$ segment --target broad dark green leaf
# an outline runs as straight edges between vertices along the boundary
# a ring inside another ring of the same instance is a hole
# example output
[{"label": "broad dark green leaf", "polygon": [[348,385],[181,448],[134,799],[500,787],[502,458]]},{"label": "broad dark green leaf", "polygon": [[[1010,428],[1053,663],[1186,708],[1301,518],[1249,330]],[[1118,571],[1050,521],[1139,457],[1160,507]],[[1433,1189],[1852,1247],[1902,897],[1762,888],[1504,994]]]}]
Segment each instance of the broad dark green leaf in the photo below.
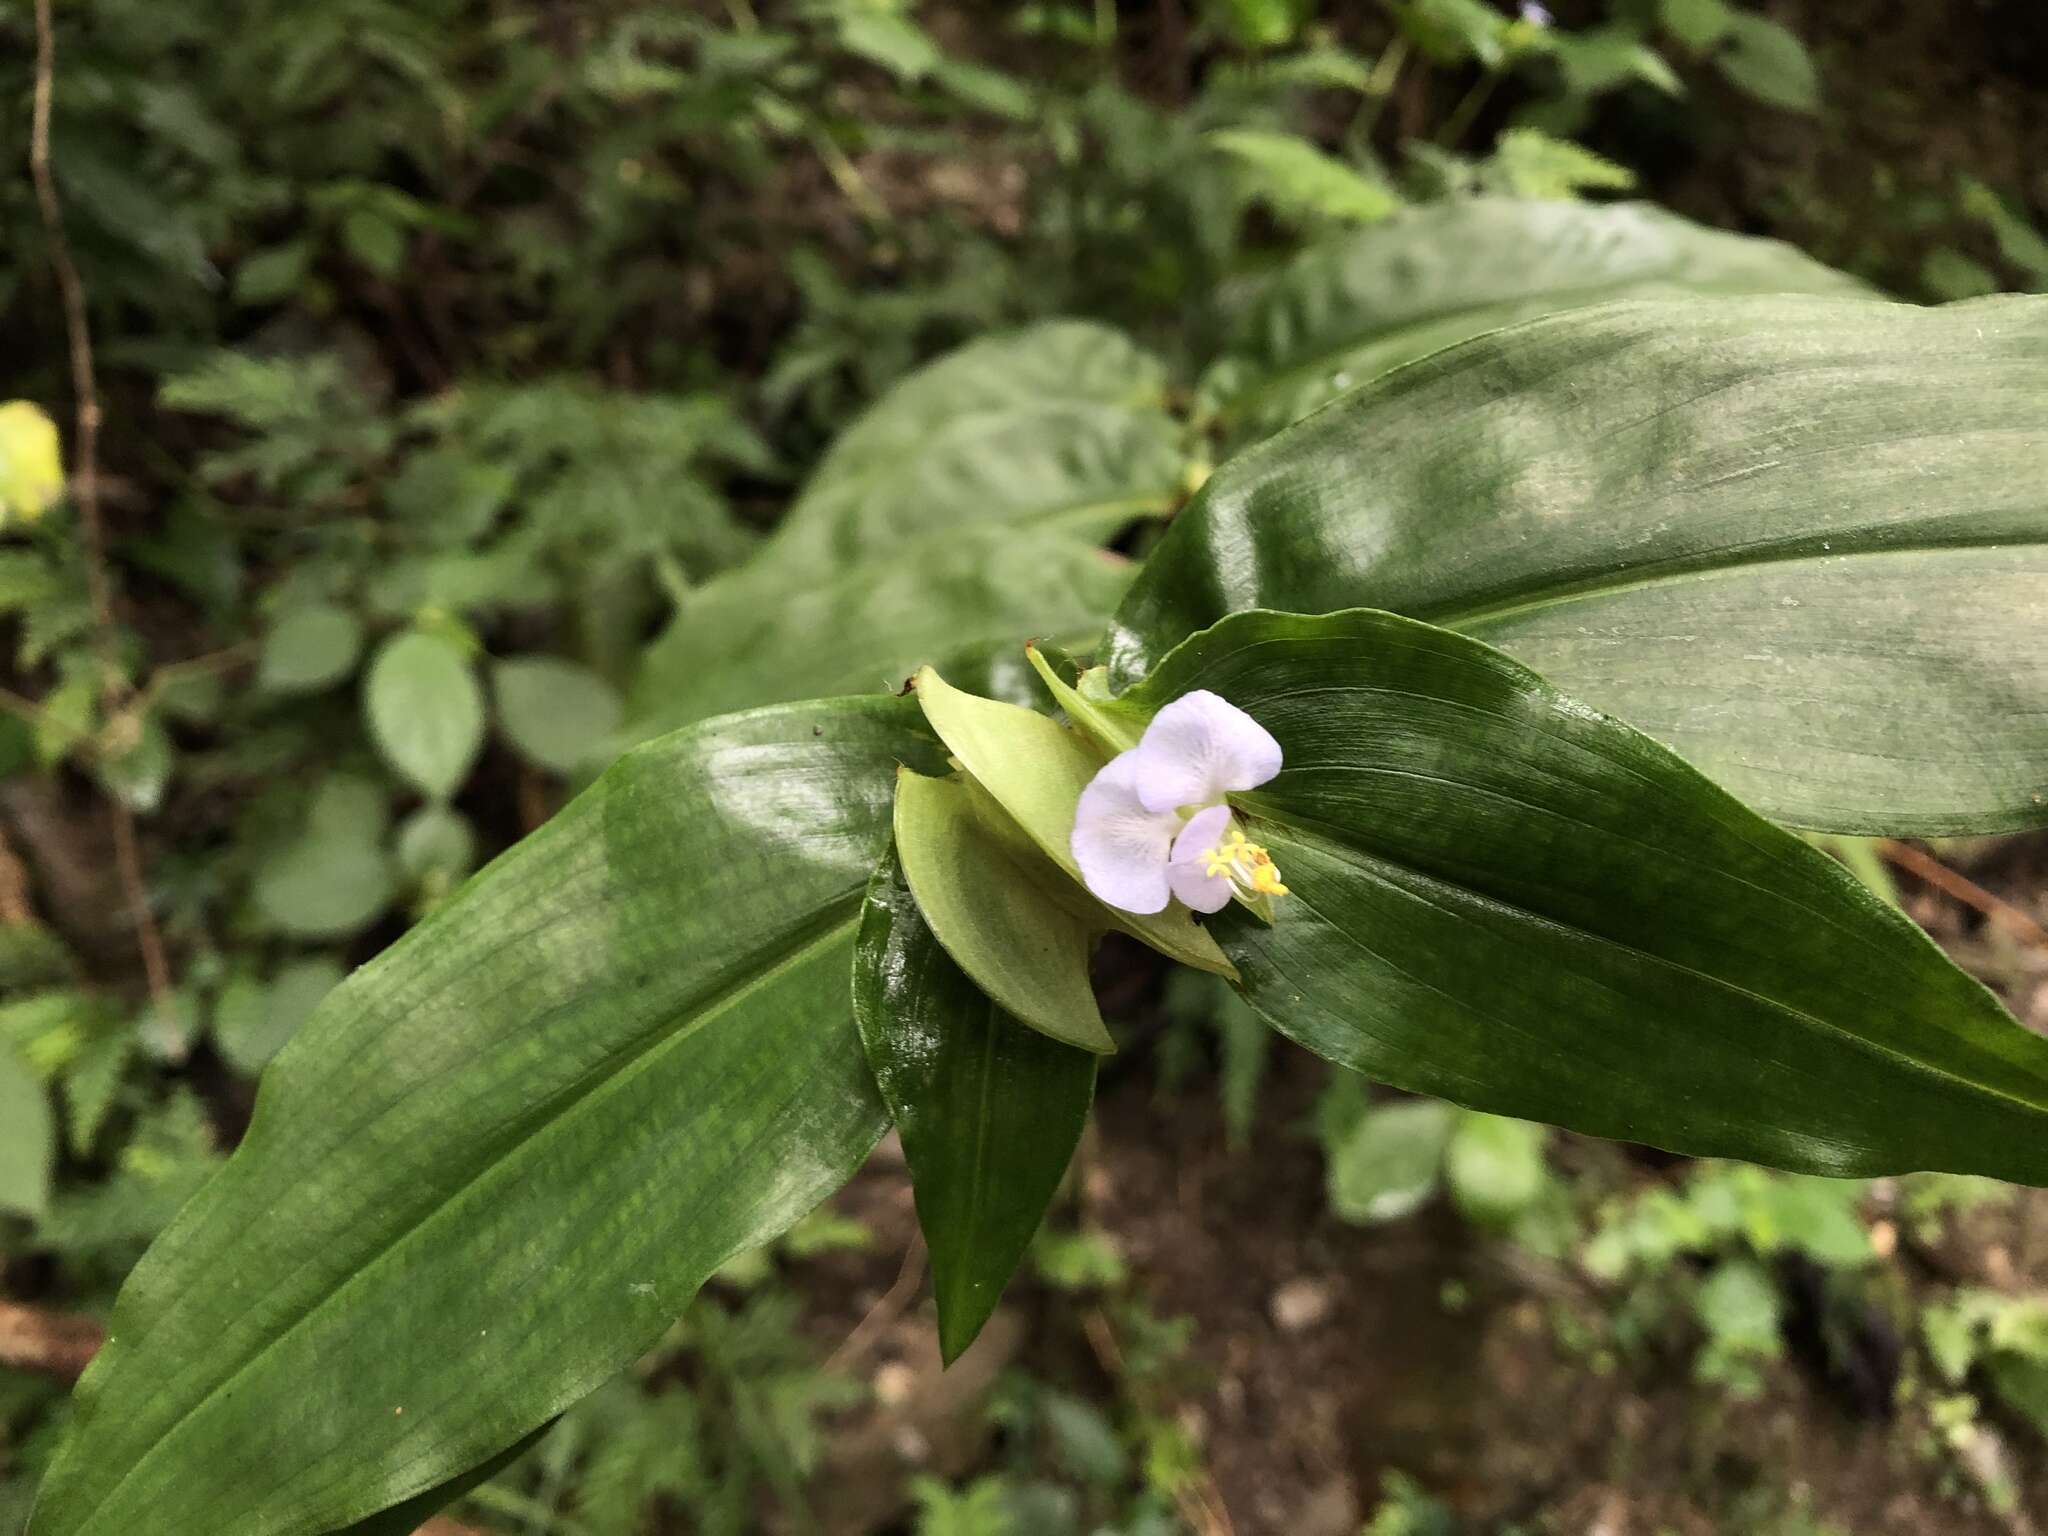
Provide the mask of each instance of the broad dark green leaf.
[{"label": "broad dark green leaf", "polygon": [[948,1364],[968,1346],[986,1321],[1045,1214],[1078,1144],[1093,1093],[1097,1058],[1026,1026],[989,1001],[934,938],[893,854],[879,866],[867,892],[855,954],[853,1003],[869,1064],[899,1129],[932,1264],[942,1352]]},{"label": "broad dark green leaf", "polygon": [[1125,560],[1075,539],[992,529],[968,530],[904,547],[816,576],[765,559],[689,594],[673,623],[649,649],[630,702],[634,731],[650,735],[726,711],[792,699],[897,689],[918,666],[998,644],[1011,648],[1033,635],[1068,636],[1097,634],[1129,583],[1133,568]]},{"label": "broad dark green leaf", "polygon": [[247,1140],[137,1267],[116,1306],[108,1344],[79,1388],[77,1424],[43,1487],[36,1536],[258,1536],[342,1527],[456,1477],[509,1445],[652,1346],[720,1262],[781,1232],[850,1173],[886,1125],[850,1016],[850,957],[863,889],[887,843],[896,761],[942,769],[912,701],[881,698],[768,709],[714,721],[641,748],[328,998],[267,1071]]},{"label": "broad dark green leaf", "polygon": [[1313,246],[1281,271],[1239,321],[1214,377],[1224,385],[1221,413],[1239,442],[1261,438],[1393,367],[1513,322],[1610,300],[1678,294],[1851,293],[1861,285],[1784,244],[1707,229],[1651,206],[1480,198],[1423,207],[1354,235]]},{"label": "broad dark green leaf", "polygon": [[452,1479],[336,1533],[336,1536],[415,1536],[431,1517],[501,1472],[533,1448],[556,1422],[550,1420],[490,1459]]},{"label": "broad dark green leaf", "polygon": [[975,342],[902,381],[839,439],[758,559],[792,570],[830,572],[847,561],[901,554],[923,536],[997,524],[1096,539],[1137,518],[1170,510],[1187,470],[1181,427],[1165,410],[1164,366],[1112,329],[1086,322],[1055,321]]},{"label": "broad dark green leaf", "polygon": [[1258,606],[1313,613],[1369,604],[1470,633],[1519,656],[1563,689],[1648,731],[1772,818],[1817,830],[1867,834],[1992,832],[2048,823],[2048,298],[1999,298],[1931,310],[1854,299],[1776,298],[1619,305],[1563,315],[1483,338],[1390,375],[1222,467],[1160,545],[1122,608],[1106,649],[1118,682],[1130,680],[1179,639],[1230,611]]},{"label": "broad dark green leaf", "polygon": [[1301,1044],[1369,1076],[1483,1110],[1671,1148],[1841,1176],[1936,1168],[2048,1184],[2048,1043],[2020,1026],[1921,932],[1824,854],[1755,815],[1648,738],[1561,695],[1511,658],[1463,637],[1383,613],[1356,611],[1315,618],[1259,612],[1230,617],[1169,655],[1129,705],[1144,710],[1198,687],[1245,707],[1281,742],[1286,766],[1265,788],[1236,799],[1290,885],[1269,928],[1234,907],[1209,921],[1254,1007]]}]

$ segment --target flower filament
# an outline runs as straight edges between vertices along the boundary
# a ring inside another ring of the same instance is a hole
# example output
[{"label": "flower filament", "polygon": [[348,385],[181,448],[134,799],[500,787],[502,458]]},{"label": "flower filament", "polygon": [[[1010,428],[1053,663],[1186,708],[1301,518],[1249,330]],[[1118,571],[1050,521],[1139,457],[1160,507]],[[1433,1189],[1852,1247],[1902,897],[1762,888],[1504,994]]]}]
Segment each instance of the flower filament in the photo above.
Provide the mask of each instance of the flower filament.
[{"label": "flower filament", "polygon": [[1289,894],[1288,887],[1282,882],[1279,870],[1265,848],[1246,839],[1241,830],[1232,826],[1228,836],[1220,845],[1203,850],[1206,877],[1228,877],[1239,892],[1248,895],[1279,896]]}]

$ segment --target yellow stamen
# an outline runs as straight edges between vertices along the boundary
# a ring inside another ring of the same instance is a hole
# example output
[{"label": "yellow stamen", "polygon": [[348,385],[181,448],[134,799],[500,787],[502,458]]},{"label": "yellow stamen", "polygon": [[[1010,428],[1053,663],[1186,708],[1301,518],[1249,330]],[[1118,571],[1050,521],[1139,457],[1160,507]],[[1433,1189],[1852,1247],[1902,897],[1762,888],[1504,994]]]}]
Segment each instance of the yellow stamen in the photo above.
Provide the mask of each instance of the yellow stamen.
[{"label": "yellow stamen", "polygon": [[1206,875],[1210,877],[1227,876],[1241,893],[1273,896],[1290,894],[1268,852],[1261,846],[1248,841],[1240,830],[1233,827],[1222,845],[1202,851]]}]

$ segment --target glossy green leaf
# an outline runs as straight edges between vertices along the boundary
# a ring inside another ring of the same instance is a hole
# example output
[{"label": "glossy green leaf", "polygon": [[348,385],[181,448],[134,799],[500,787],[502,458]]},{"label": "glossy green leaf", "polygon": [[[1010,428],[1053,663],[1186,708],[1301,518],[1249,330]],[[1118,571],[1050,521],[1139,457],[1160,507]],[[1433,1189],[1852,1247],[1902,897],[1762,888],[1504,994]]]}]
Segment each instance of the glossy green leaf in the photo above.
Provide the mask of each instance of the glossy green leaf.
[{"label": "glossy green leaf", "polygon": [[[904,877],[938,940],[981,991],[1030,1028],[1081,1050],[1106,1053],[1116,1049],[1097,1007],[1089,977],[1089,960],[1099,923],[1092,928],[1081,903],[1057,889],[1072,883],[1024,838],[1006,838],[975,812],[972,786],[963,781],[928,778],[906,769],[899,776],[893,828]],[[1030,865],[1042,866],[1044,877],[1030,873]]]},{"label": "glossy green leaf", "polygon": [[1405,1218],[1426,1203],[1438,1188],[1446,1144],[1452,1128],[1454,1112],[1448,1104],[1418,1099],[1370,1108],[1331,1151],[1326,1184],[1332,1210],[1343,1220],[1357,1224],[1377,1224]]},{"label": "glossy green leaf", "polygon": [[1217,375],[1232,381],[1221,411],[1239,441],[1261,438],[1394,367],[1512,322],[1620,298],[1692,293],[1854,292],[1860,285],[1783,244],[1710,230],[1648,205],[1473,199],[1417,208],[1357,234],[1313,246],[1284,268],[1239,321]]},{"label": "glossy green leaf", "polygon": [[504,1470],[537,1445],[556,1421],[551,1419],[503,1451],[467,1471],[403,1502],[336,1532],[333,1536],[414,1536],[427,1529],[431,1517]]},{"label": "glossy green leaf", "polygon": [[898,1127],[932,1264],[942,1353],[950,1364],[979,1333],[1040,1224],[1080,1140],[1093,1090],[1097,1060],[1091,1052],[1060,1043],[1010,1017],[969,980],[934,937],[894,856],[881,863],[868,889],[855,952],[853,1002],[868,1062]]},{"label": "glossy green leaf", "polygon": [[1479,340],[1397,372],[1223,466],[1145,566],[1106,645],[1120,684],[1185,636],[1235,608],[1318,612],[1369,604],[1470,633],[1517,655],[1563,689],[1650,732],[1771,818],[1817,830],[1890,835],[2005,830],[2048,823],[2048,352],[2048,299],[2002,298],[1931,310],[1851,299],[1778,298],[1620,305],[1559,316]]},{"label": "glossy green leaf", "polygon": [[361,621],[349,610],[331,602],[304,603],[287,611],[266,634],[258,662],[257,685],[275,693],[307,693],[319,691],[343,681],[353,672],[364,646]]},{"label": "glossy green leaf", "polygon": [[964,768],[1039,849],[1075,883],[1076,899],[1088,901],[1101,915],[1100,928],[1120,928],[1181,962],[1221,974],[1230,974],[1229,964],[1206,932],[1177,901],[1155,916],[1142,916],[1113,911],[1085,896],[1070,843],[1078,797],[1104,762],[1070,730],[1026,708],[970,695],[949,686],[929,667],[915,678],[916,695],[936,733]]},{"label": "glossy green leaf", "polygon": [[1258,612],[1238,615],[1191,639],[1147,678],[1137,708],[1206,687],[1252,713],[1281,743],[1286,766],[1263,790],[1234,798],[1290,885],[1269,928],[1234,907],[1209,920],[1254,1007],[1301,1044],[1366,1075],[1478,1109],[1683,1151],[1845,1176],[1938,1168],[2048,1184],[2048,1042],[2022,1028],[1912,924],[1824,854],[1751,812],[1650,739],[1563,696],[1511,658],[1461,636],[1379,612],[1355,611],[1314,618]]},{"label": "glossy green leaf", "polygon": [[56,1143],[56,1125],[44,1083],[10,1043],[0,1039],[0,1210],[34,1217],[42,1215],[48,1206]]},{"label": "glossy green leaf", "polygon": [[[565,775],[605,759],[622,717],[622,702],[610,684],[588,668],[554,657],[520,657],[497,662],[491,673],[500,726],[521,754],[540,767]],[[752,703],[782,702],[762,697]]]},{"label": "glossy green leaf", "polygon": [[1082,321],[1056,321],[977,341],[901,382],[841,436],[757,560],[786,568],[826,573],[851,560],[902,554],[924,536],[995,524],[1096,539],[1139,517],[1165,513],[1178,497],[1187,464],[1179,426],[1165,410],[1164,366],[1112,329]]},{"label": "glossy green leaf", "polygon": [[850,1015],[850,958],[863,890],[887,843],[896,762],[941,770],[912,701],[881,699],[766,709],[709,723],[640,749],[334,992],[266,1072],[247,1139],[138,1266],[115,1307],[108,1343],[81,1385],[73,1431],[43,1486],[36,1536],[262,1536],[342,1527],[452,1479],[506,1447],[654,1345],[718,1264],[784,1230],[850,1173],[886,1125]]},{"label": "glossy green leaf", "polygon": [[453,641],[422,631],[411,631],[386,641],[372,662],[365,683],[365,708],[373,740],[390,765],[430,797],[446,798],[465,781],[483,742],[485,715],[484,696],[470,660]]},{"label": "glossy green leaf", "polygon": [[1073,538],[995,530],[966,530],[815,576],[764,560],[688,594],[674,622],[649,649],[630,701],[635,733],[651,735],[729,710],[785,700],[898,689],[917,667],[998,645],[1012,649],[1028,637],[1097,634],[1131,581],[1129,562]]}]

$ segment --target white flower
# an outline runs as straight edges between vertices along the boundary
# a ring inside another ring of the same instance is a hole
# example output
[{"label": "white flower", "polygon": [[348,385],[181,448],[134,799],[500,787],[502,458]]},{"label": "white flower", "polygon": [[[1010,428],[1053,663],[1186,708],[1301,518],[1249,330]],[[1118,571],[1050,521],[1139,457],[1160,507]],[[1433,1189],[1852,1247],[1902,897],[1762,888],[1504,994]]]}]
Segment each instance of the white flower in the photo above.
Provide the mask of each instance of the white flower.
[{"label": "white flower", "polygon": [[1248,842],[1234,824],[1224,794],[1263,785],[1281,770],[1282,752],[1274,737],[1248,715],[1212,692],[1197,690],[1171,702],[1154,717],[1137,745],[1113,758],[1085,788],[1078,803],[1070,847],[1089,891],[1111,907],[1143,916],[1160,912],[1174,896],[1195,912],[1216,912],[1235,895],[1283,895],[1288,892],[1265,849]]},{"label": "white flower", "polygon": [[1536,0],[1525,0],[1520,9],[1520,16],[1525,23],[1540,29],[1548,29],[1554,25],[1554,18],[1548,9]]}]

